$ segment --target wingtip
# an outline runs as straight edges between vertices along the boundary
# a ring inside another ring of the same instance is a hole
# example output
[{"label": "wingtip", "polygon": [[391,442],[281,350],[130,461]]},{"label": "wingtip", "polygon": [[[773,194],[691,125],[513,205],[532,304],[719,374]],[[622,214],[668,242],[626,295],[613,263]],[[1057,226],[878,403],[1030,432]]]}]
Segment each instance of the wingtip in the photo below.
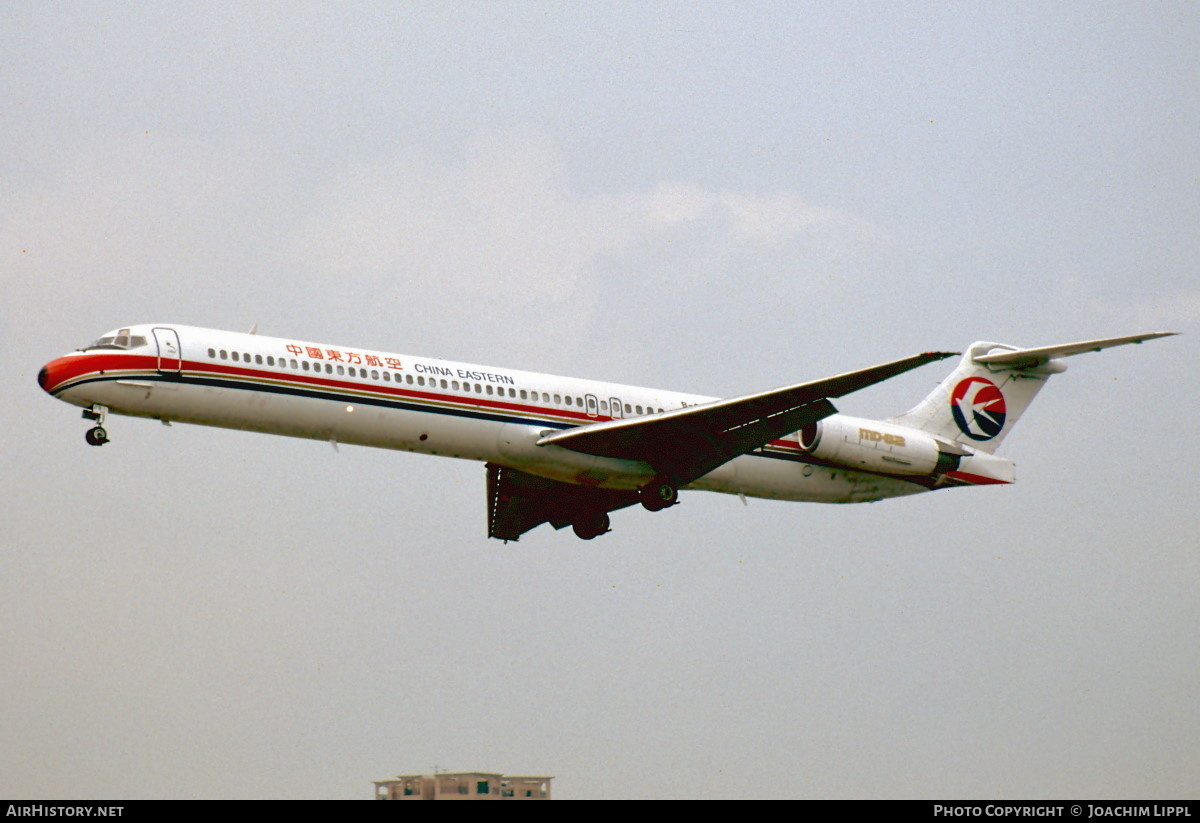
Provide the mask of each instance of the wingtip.
[{"label": "wingtip", "polygon": [[1139,345],[1148,340],[1157,339],[1170,336],[1176,336],[1180,334],[1179,332],[1155,332],[1134,336],[1137,338],[1130,341]]}]

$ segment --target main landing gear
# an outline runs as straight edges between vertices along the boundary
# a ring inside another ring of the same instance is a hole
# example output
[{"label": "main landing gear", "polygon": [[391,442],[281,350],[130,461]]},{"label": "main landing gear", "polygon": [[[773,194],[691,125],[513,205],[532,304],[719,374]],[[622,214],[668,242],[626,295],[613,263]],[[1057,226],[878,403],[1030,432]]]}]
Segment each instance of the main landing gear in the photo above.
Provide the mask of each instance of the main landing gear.
[{"label": "main landing gear", "polygon": [[[674,483],[660,476],[638,490],[638,497],[643,507],[650,511],[657,511],[670,507],[678,502],[678,490]],[[571,524],[574,532],[579,539],[590,540],[605,533],[610,530],[610,517],[606,511],[593,511],[582,514]]]},{"label": "main landing gear", "polygon": [[658,511],[678,503],[678,489],[672,482],[660,476],[656,478],[639,490],[639,496],[642,506],[649,511]]},{"label": "main landing gear", "polygon": [[590,540],[609,531],[610,523],[609,515],[602,511],[590,514],[572,524],[573,531],[579,539]]},{"label": "main landing gear", "polygon": [[108,435],[102,424],[108,411],[107,407],[96,404],[82,412],[82,418],[94,421],[98,424],[86,432],[85,439],[88,444],[94,446],[101,446],[108,442]]}]

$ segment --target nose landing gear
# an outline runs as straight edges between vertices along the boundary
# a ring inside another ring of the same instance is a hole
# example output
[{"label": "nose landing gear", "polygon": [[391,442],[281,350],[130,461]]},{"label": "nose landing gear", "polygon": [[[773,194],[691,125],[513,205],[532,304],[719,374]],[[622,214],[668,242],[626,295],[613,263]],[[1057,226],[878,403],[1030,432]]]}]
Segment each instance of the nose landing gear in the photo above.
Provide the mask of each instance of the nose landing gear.
[{"label": "nose landing gear", "polygon": [[82,418],[97,422],[96,426],[86,432],[85,439],[88,444],[94,446],[101,446],[108,442],[108,434],[103,427],[103,423],[108,410],[105,406],[96,404],[82,412]]}]

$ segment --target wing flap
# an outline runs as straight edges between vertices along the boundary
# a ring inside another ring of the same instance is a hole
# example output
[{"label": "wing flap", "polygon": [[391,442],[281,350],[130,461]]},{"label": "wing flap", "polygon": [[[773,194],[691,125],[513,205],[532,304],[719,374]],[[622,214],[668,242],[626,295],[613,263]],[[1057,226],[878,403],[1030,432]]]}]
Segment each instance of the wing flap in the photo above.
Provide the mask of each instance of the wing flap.
[{"label": "wing flap", "polygon": [[563,528],[591,513],[608,512],[631,505],[639,500],[636,492],[592,488],[562,483],[498,465],[487,463],[488,536],[504,540],[518,540],[520,536],[543,523],[549,523],[556,529]]}]

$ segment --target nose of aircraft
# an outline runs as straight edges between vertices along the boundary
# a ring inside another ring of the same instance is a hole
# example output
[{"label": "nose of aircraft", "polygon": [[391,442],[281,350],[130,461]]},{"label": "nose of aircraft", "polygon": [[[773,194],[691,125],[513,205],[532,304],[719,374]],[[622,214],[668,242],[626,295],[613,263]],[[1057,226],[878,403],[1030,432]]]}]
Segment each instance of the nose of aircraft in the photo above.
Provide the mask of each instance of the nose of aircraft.
[{"label": "nose of aircraft", "polygon": [[46,363],[39,372],[37,378],[39,386],[48,393],[53,393],[55,389],[71,376],[71,358],[61,357]]}]

